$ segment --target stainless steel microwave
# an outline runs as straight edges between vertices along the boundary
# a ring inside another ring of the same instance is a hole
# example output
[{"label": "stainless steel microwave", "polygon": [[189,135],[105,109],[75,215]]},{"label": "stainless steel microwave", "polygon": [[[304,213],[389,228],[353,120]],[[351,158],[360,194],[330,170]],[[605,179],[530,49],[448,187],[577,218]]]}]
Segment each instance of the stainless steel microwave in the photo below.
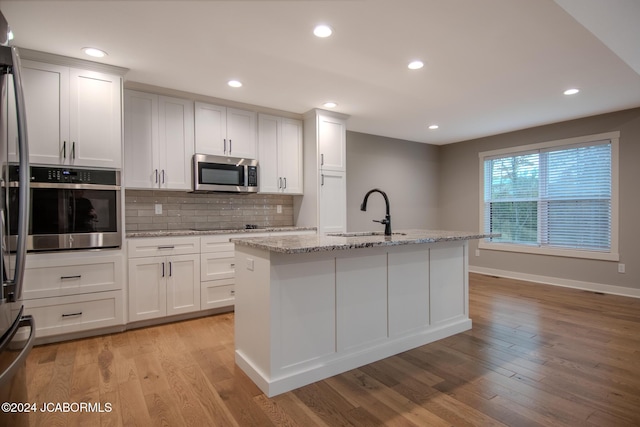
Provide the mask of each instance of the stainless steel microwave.
[{"label": "stainless steel microwave", "polygon": [[194,192],[222,192],[245,193],[254,193],[258,192],[258,160],[232,157],[200,154],[195,154],[193,158],[193,188]]}]

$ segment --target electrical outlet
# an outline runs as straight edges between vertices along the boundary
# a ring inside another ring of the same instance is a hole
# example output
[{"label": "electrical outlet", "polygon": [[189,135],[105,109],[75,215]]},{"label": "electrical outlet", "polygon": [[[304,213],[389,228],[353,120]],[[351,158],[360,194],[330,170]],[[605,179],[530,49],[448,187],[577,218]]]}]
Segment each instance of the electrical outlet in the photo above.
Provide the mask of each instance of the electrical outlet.
[{"label": "electrical outlet", "polygon": [[162,204],[155,204],[155,214],[159,214],[158,215],[162,214]]},{"label": "electrical outlet", "polygon": [[282,213],[282,205],[277,205],[277,213],[280,214]]},{"label": "electrical outlet", "polygon": [[247,270],[253,271],[254,269],[254,259],[248,258],[246,260],[246,266]]},{"label": "electrical outlet", "polygon": [[481,250],[477,249],[475,251],[475,256],[478,257],[480,256],[480,251]]},{"label": "electrical outlet", "polygon": [[625,273],[625,264],[621,263],[619,263],[618,266],[618,273]]}]

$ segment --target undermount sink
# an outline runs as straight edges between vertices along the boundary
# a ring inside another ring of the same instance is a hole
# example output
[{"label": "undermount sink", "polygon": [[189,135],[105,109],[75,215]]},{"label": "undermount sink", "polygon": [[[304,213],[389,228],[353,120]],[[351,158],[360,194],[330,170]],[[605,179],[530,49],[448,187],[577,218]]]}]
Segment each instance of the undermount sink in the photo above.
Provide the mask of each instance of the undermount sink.
[{"label": "undermount sink", "polygon": [[[379,236],[384,236],[384,232],[376,232],[370,231],[372,232],[356,232],[334,233],[327,233],[328,236],[345,237],[356,237]],[[392,232],[392,236],[397,235],[403,236],[407,234],[406,233],[396,232]]]}]

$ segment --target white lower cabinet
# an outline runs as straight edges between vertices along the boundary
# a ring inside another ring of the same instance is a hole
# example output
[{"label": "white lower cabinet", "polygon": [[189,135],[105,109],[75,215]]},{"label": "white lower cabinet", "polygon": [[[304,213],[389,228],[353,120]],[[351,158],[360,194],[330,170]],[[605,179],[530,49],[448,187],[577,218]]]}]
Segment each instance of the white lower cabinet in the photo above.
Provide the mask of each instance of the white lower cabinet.
[{"label": "white lower cabinet", "polygon": [[36,338],[58,335],[120,325],[125,323],[123,304],[123,254],[119,251],[99,252],[28,254],[24,276],[23,302],[25,313],[33,316],[36,324]]},{"label": "white lower cabinet", "polygon": [[23,301],[26,314],[30,314],[34,317],[36,325],[36,337],[38,338],[102,328],[123,324],[123,308],[122,291],[114,291],[83,294],[54,298],[44,298],[27,300]]},{"label": "white lower cabinet", "polygon": [[[198,249],[198,238],[189,238],[159,239],[150,238],[130,240],[128,245],[129,253],[129,321],[138,321],[192,312],[200,310],[200,255]],[[143,256],[155,252],[155,256]]]}]

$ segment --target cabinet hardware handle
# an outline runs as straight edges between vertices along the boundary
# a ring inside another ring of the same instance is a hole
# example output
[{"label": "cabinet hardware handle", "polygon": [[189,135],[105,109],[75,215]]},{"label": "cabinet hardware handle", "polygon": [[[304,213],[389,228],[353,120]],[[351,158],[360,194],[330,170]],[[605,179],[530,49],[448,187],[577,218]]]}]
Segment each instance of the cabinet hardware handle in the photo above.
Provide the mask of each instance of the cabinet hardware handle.
[{"label": "cabinet hardware handle", "polygon": [[75,159],[75,141],[72,142],[71,159]]},{"label": "cabinet hardware handle", "polygon": [[278,179],[278,187],[279,189],[282,188],[282,179],[280,176]]},{"label": "cabinet hardware handle", "polygon": [[230,295],[234,296],[235,294],[235,290],[231,290],[230,293]]},{"label": "cabinet hardware handle", "polygon": [[229,154],[231,154],[232,150],[232,141],[233,140],[229,139]]},{"label": "cabinet hardware handle", "polygon": [[74,279],[80,279],[81,277],[81,275],[74,275],[70,276],[61,276],[60,278],[61,280]]},{"label": "cabinet hardware handle", "polygon": [[324,165],[324,154],[321,153],[321,160],[320,164],[323,165]]},{"label": "cabinet hardware handle", "polygon": [[73,317],[80,316],[84,313],[82,312],[75,312],[77,313],[61,314],[62,318]]},{"label": "cabinet hardware handle", "polygon": [[158,181],[158,169],[156,169],[154,170],[155,178],[155,182],[157,185]]},{"label": "cabinet hardware handle", "polygon": [[169,277],[173,276],[172,275],[172,262],[169,262]]},{"label": "cabinet hardware handle", "polygon": [[175,247],[175,245],[167,245],[163,246],[158,246],[157,249],[159,250],[170,249],[174,249]]},{"label": "cabinet hardware handle", "polygon": [[287,181],[286,177],[282,178],[284,179],[284,187],[282,188],[286,189],[287,187]]},{"label": "cabinet hardware handle", "polygon": [[63,158],[66,159],[66,141],[63,141],[63,148],[62,150],[63,154]]},{"label": "cabinet hardware handle", "polygon": [[226,138],[223,141],[224,145],[223,148],[223,152],[226,154],[227,151]]},{"label": "cabinet hardware handle", "polygon": [[165,171],[163,168],[161,175],[162,180],[161,178],[162,185],[163,184],[165,184]]},{"label": "cabinet hardware handle", "polygon": [[324,174],[321,174],[321,186],[324,186]]},{"label": "cabinet hardware handle", "polygon": [[165,277],[165,264],[163,261],[162,266],[162,277]]},{"label": "cabinet hardware handle", "polygon": [[231,263],[230,266],[230,267],[235,268],[235,263]]}]

